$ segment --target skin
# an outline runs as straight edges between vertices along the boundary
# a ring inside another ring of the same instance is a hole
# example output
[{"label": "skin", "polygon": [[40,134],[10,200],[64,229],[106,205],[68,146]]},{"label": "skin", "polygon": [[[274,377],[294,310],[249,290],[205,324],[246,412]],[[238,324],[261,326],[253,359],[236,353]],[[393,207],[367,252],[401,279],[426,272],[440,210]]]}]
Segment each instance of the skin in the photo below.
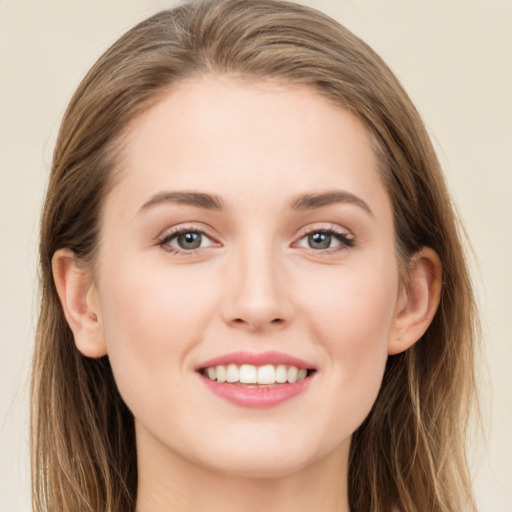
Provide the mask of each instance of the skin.
[{"label": "skin", "polygon": [[[364,420],[376,399],[388,354],[400,352],[412,345],[426,330],[438,305],[440,264],[434,252],[426,248],[410,262],[411,287],[400,287],[395,249],[392,207],[379,175],[368,131],[358,119],[307,89],[275,84],[237,81],[224,77],[208,77],[181,83],[129,127],[119,178],[105,203],[97,263],[93,273],[78,266],[69,250],[58,251],[53,260],[56,284],[79,351],[92,358],[108,354],[120,392],[135,417],[139,470],[138,511],[201,510],[315,510],[348,512],[346,481],[350,436]],[[208,359],[241,350],[257,353],[275,349],[306,360],[317,370],[306,392],[274,407],[254,410],[229,403],[208,391],[195,368]],[[222,211],[163,199],[162,192],[206,193],[222,199]],[[291,207],[297,196],[343,190],[345,199],[318,208],[298,209]],[[200,249],[175,252],[179,245],[173,229],[205,233]],[[327,230],[337,231],[328,249],[312,247],[307,235]]]}]

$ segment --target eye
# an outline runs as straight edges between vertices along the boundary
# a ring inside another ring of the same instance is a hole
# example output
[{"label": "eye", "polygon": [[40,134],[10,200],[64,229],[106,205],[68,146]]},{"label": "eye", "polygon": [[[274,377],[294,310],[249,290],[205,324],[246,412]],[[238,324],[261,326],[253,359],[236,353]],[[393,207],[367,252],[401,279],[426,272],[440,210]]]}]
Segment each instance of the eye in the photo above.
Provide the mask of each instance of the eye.
[{"label": "eye", "polygon": [[196,230],[182,230],[165,235],[158,243],[163,249],[174,253],[191,252],[198,249],[213,246],[214,244],[211,238],[207,236],[204,232]]},{"label": "eye", "polygon": [[354,241],[348,233],[339,232],[333,229],[317,229],[319,230],[311,231],[297,241],[297,246],[312,249],[318,251],[340,248],[340,249],[354,246]]}]

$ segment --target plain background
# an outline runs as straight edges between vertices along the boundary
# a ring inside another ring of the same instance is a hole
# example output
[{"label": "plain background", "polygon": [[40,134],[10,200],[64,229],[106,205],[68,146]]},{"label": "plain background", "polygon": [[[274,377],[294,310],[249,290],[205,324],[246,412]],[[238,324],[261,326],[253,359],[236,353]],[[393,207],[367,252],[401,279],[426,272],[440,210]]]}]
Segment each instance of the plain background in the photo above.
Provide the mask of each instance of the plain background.
[{"label": "plain background", "polygon": [[[474,250],[474,275],[482,311],[484,338],[480,380],[485,436],[468,440],[477,497],[482,512],[512,512],[512,65],[512,2],[491,0],[330,0],[316,1],[303,1],[333,16],[373,46],[403,82],[430,129]],[[137,22],[160,9],[173,6],[173,1],[155,0],[34,0],[0,0],[0,404],[0,512],[26,512],[30,511],[28,436],[28,379],[37,307],[37,243],[39,215],[58,126],[66,105],[83,75],[110,43]]]}]

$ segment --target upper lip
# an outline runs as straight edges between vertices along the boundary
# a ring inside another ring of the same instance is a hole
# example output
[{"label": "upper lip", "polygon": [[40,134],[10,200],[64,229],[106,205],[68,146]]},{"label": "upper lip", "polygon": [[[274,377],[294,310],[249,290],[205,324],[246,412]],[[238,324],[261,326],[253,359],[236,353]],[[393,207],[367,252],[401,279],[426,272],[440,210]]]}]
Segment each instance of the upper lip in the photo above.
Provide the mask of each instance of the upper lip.
[{"label": "upper lip", "polygon": [[311,370],[316,368],[312,365],[304,360],[286,353],[275,351],[269,351],[260,353],[256,353],[245,351],[238,351],[213,358],[202,363],[195,369],[197,370],[222,365],[235,364],[239,365],[246,364],[257,366],[261,366],[269,364],[275,365],[284,364],[282,365],[294,366],[300,369],[302,368]]}]

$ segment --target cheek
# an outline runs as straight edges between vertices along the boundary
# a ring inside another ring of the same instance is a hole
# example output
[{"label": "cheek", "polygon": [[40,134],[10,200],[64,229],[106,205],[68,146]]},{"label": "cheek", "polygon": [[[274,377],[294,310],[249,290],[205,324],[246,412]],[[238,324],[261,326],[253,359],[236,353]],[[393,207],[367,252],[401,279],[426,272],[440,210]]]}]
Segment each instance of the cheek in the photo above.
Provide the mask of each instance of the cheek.
[{"label": "cheek", "polygon": [[387,345],[394,316],[398,290],[398,273],[391,264],[386,271],[385,265],[361,265],[357,267],[335,269],[331,272],[313,276],[311,280],[303,283],[304,290],[298,294],[306,299],[302,302],[301,307],[311,310],[307,317],[312,318],[314,327],[318,334],[331,349],[341,355],[345,351],[365,352],[372,349],[377,345]]},{"label": "cheek", "polygon": [[201,275],[192,278],[191,274],[175,268],[171,270],[167,267],[132,265],[128,262],[121,264],[104,275],[102,282],[104,293],[100,293],[103,324],[108,353],[119,390],[135,415],[140,407],[150,407],[152,398],[157,396],[155,389],[168,389],[170,384],[178,391],[183,380],[182,376],[191,369],[187,366],[187,355],[201,341],[205,326],[215,309],[212,305],[213,299],[208,290],[201,287]]},{"label": "cheek", "polygon": [[[339,421],[340,417],[349,422],[346,426],[348,431],[354,431],[370,411],[379,391],[387,358],[388,341],[391,335],[398,287],[398,277],[396,273],[383,270],[377,266],[373,272],[369,266],[363,271],[341,269],[339,276],[324,280],[317,280],[309,301],[303,303],[301,307],[309,309],[308,317],[311,321],[312,338],[318,340],[326,354],[327,368],[325,375],[333,379],[329,387],[334,393],[332,402],[338,405],[332,417],[334,422]],[[327,408],[320,404],[322,411]]]},{"label": "cheek", "polygon": [[187,341],[207,315],[205,309],[211,309],[212,295],[212,287],[204,286],[212,279],[207,271],[198,266],[193,270],[188,270],[181,267],[168,265],[165,261],[156,263],[151,261],[147,262],[125,258],[118,261],[118,265],[106,269],[101,280],[103,290],[101,308],[107,323],[105,327],[108,332],[107,340],[119,338],[118,333],[123,332],[123,344],[133,340],[137,346],[147,344],[146,349],[164,338],[166,345],[174,345],[182,340]]}]

